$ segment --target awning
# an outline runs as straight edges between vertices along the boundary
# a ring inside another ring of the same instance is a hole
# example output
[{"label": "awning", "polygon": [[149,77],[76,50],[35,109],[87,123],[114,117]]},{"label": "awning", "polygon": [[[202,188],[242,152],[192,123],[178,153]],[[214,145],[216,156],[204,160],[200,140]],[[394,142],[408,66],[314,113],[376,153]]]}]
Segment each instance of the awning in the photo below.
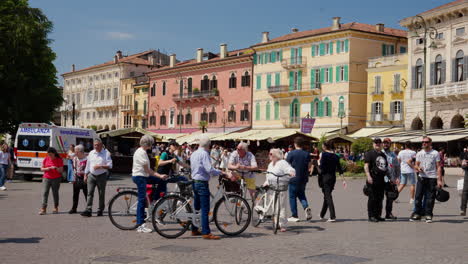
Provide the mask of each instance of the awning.
[{"label": "awning", "polygon": [[135,133],[139,133],[143,135],[148,135],[152,136],[157,139],[161,139],[161,135],[145,130],[141,128],[135,127],[131,128],[123,128],[110,131],[104,132],[98,134],[100,138],[111,137],[115,137],[122,136],[128,134]]},{"label": "awning", "polygon": [[339,139],[343,139],[343,140],[351,142],[351,143],[355,141],[357,139],[338,133],[332,133],[334,134],[330,134],[327,136],[326,137],[327,140]]},{"label": "awning", "polygon": [[347,136],[354,138],[369,137],[379,133],[381,133],[390,129],[392,128],[379,128],[365,127],[367,128],[363,128]]},{"label": "awning", "polygon": [[334,133],[335,132],[339,132],[340,128],[334,127],[322,127],[316,128],[314,127],[309,135],[310,135],[313,137],[318,138],[318,139],[322,137],[322,135],[326,136],[326,137]]},{"label": "awning", "polygon": [[213,137],[212,140],[218,140],[216,141],[225,140],[233,140],[256,141],[267,140],[274,141],[297,134],[297,135],[301,135],[309,138],[317,140],[318,139],[308,134],[302,133],[294,129],[253,129],[255,130],[250,130],[242,132],[237,133],[233,133],[226,135],[222,135]]},{"label": "awning", "polygon": [[198,132],[190,134],[174,139],[180,144],[182,144],[186,142],[189,144],[194,144],[198,143],[199,139],[203,136],[207,136],[208,138],[212,139],[215,137],[220,135],[220,133],[207,133]]},{"label": "awning", "polygon": [[[396,142],[403,143],[407,141],[412,141],[410,140],[416,137],[416,136],[412,135],[414,136],[392,136],[388,137],[389,139],[390,138],[392,142]],[[386,138],[388,138],[386,137],[384,137]]]},{"label": "awning", "polygon": [[[457,140],[464,139],[468,138],[468,135],[466,134],[464,135],[429,135],[429,136],[432,140],[432,142],[447,142]],[[421,137],[417,137],[410,140],[412,142],[422,142],[422,137],[420,136]]]}]

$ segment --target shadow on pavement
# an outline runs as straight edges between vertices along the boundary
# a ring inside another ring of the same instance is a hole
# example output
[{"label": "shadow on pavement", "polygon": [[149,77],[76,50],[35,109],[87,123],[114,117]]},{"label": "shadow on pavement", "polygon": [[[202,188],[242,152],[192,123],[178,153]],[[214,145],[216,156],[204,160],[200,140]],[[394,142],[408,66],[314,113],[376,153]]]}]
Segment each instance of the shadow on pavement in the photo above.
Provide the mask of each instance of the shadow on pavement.
[{"label": "shadow on pavement", "polygon": [[458,220],[450,219],[445,219],[437,220],[437,218],[434,222],[448,223],[453,224],[457,224],[464,223],[468,222],[468,219],[466,218]]},{"label": "shadow on pavement", "polygon": [[38,243],[44,238],[38,237],[32,237],[28,238],[10,238],[0,239],[0,243],[17,243],[21,244],[32,243]]}]

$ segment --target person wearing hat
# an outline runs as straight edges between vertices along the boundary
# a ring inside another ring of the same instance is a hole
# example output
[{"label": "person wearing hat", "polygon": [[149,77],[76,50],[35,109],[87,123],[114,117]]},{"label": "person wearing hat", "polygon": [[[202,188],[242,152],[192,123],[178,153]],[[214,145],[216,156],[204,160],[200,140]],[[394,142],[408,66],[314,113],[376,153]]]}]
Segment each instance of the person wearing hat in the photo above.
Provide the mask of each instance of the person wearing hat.
[{"label": "person wearing hat", "polygon": [[388,164],[386,155],[382,151],[382,140],[379,138],[375,138],[373,142],[373,149],[365,153],[365,163],[364,168],[367,179],[366,183],[370,191],[368,198],[368,202],[367,206],[368,212],[368,218],[369,222],[374,222],[385,221],[385,218],[381,217],[383,206],[382,206],[384,197],[385,185],[385,177],[388,172]]},{"label": "person wearing hat", "polygon": [[[425,136],[422,141],[423,149],[416,154],[416,163],[415,168],[418,173],[419,171],[419,177],[416,189],[415,204],[415,210],[410,217],[410,221],[416,221],[421,220],[421,217],[424,213],[426,222],[427,224],[432,222],[435,199],[437,188],[442,188],[444,185],[443,177],[441,173],[440,158],[438,151],[432,149],[432,138]],[[423,196],[427,200],[423,204]]]},{"label": "person wearing hat", "polygon": [[[383,141],[383,148],[382,152],[386,155],[387,159],[388,167],[388,173],[387,175],[388,179],[387,184],[391,186],[399,184],[400,169],[400,165],[397,158],[397,155],[390,149],[391,145],[391,139],[386,137]],[[398,219],[392,214],[394,200],[389,193],[391,191],[395,188],[390,188],[390,190],[385,191],[386,201],[386,205],[385,210],[386,212],[385,219],[394,220]]]}]

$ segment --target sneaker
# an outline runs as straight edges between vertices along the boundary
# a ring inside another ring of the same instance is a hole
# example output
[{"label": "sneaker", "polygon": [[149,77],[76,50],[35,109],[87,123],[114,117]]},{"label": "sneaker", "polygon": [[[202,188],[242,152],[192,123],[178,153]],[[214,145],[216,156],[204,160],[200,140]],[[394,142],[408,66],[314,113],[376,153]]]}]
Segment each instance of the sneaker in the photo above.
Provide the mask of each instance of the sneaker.
[{"label": "sneaker", "polygon": [[432,217],[430,216],[426,216],[425,218],[425,222],[428,223],[432,223],[433,221],[432,222]]},{"label": "sneaker", "polygon": [[414,199],[410,199],[409,203],[412,204],[414,204]]},{"label": "sneaker", "polygon": [[421,220],[421,216],[415,213],[413,213],[410,218],[409,220],[412,222]]},{"label": "sneaker", "polygon": [[460,212],[460,216],[466,216],[466,210],[461,210]]},{"label": "sneaker", "polygon": [[281,229],[280,227],[280,232],[285,232],[288,230],[286,228],[282,227]]},{"label": "sneaker", "polygon": [[324,217],[319,214],[318,216],[319,220],[325,220]]},{"label": "sneaker", "polygon": [[1,188],[0,186],[0,190],[4,191],[8,189],[4,186],[2,186]]},{"label": "sneaker", "polygon": [[379,216],[375,218],[377,219],[377,220],[382,222],[385,221],[385,218],[383,218]]},{"label": "sneaker", "polygon": [[149,233],[153,232],[153,230],[145,226],[147,225],[143,224],[141,225],[137,228],[137,232],[140,233]]},{"label": "sneaker", "polygon": [[288,222],[299,222],[299,218],[295,217],[290,217],[289,219],[288,217]]},{"label": "sneaker", "polygon": [[58,207],[55,207],[52,211],[53,214],[58,214],[59,210],[58,211]]},{"label": "sneaker", "polygon": [[336,222],[336,219],[332,218],[331,218],[326,221],[327,222]]},{"label": "sneaker", "polygon": [[311,208],[306,208],[305,210],[306,220],[308,221],[312,219],[312,212]]},{"label": "sneaker", "polygon": [[86,217],[91,217],[92,216],[92,212],[89,210],[87,210],[83,212],[82,211],[81,216]]},{"label": "sneaker", "polygon": [[379,220],[377,218],[373,217],[369,217],[368,221],[370,222],[374,222],[375,223],[379,222]]},{"label": "sneaker", "polygon": [[41,215],[45,215],[46,213],[46,209],[45,208],[41,208],[38,214]]},{"label": "sneaker", "polygon": [[396,218],[393,214],[389,214],[385,216],[385,219],[392,220],[397,220],[397,216]]},{"label": "sneaker", "polygon": [[198,231],[192,231],[191,234],[193,236],[200,236],[203,234],[201,232],[197,230]]}]

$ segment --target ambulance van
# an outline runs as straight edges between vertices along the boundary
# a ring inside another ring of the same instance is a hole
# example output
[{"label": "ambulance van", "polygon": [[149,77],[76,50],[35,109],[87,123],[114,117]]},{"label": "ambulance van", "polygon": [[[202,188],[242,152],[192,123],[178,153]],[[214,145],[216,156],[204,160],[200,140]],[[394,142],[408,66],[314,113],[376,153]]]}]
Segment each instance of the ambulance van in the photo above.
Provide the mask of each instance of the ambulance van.
[{"label": "ambulance van", "polygon": [[43,160],[47,154],[47,149],[51,147],[55,148],[64,160],[64,169],[63,176],[66,180],[67,164],[65,161],[70,145],[74,145],[83,144],[86,153],[93,149],[93,141],[97,136],[94,130],[90,129],[74,128],[63,127],[41,123],[22,123],[19,127],[16,136],[14,148],[16,158],[17,166],[15,174],[23,176],[25,180],[32,180],[33,177],[40,177],[44,174],[40,170]]}]

